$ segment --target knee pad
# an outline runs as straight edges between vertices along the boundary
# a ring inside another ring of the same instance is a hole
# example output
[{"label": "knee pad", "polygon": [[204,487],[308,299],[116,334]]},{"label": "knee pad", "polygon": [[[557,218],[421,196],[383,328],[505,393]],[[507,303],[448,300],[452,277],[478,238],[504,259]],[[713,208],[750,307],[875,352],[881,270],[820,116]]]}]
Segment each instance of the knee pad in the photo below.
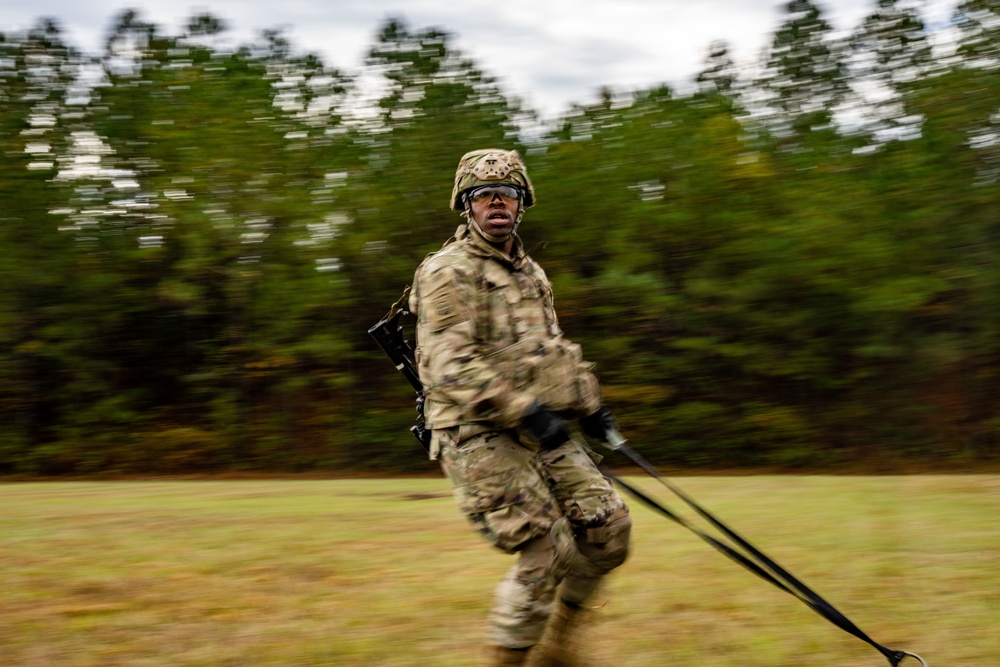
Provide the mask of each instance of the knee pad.
[{"label": "knee pad", "polygon": [[583,536],[585,540],[584,554],[601,574],[606,574],[623,563],[628,556],[630,534],[632,523],[630,515],[626,514],[616,518],[602,526],[586,529]]}]

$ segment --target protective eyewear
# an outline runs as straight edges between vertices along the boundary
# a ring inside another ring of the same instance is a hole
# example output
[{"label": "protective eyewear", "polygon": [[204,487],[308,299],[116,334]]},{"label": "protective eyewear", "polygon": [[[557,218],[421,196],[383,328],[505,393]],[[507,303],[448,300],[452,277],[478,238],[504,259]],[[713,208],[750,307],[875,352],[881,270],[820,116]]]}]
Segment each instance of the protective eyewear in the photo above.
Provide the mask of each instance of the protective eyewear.
[{"label": "protective eyewear", "polygon": [[498,185],[496,186],[481,186],[470,191],[468,195],[471,201],[483,202],[492,200],[494,195],[498,194],[505,199],[516,200],[520,198],[520,188],[510,185]]}]

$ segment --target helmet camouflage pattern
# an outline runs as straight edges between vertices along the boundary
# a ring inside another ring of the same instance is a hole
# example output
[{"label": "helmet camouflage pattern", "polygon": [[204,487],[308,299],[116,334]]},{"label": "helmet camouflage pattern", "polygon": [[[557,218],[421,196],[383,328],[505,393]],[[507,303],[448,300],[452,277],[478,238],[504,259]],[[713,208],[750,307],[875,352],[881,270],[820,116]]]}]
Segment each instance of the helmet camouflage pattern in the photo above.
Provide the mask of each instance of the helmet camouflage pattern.
[{"label": "helmet camouflage pattern", "polygon": [[456,171],[455,181],[450,203],[450,207],[457,211],[465,211],[465,203],[462,196],[469,189],[481,186],[506,184],[518,186],[523,192],[523,206],[527,208],[535,204],[535,199],[533,187],[528,177],[525,164],[516,150],[507,151],[502,149],[489,148],[471,151],[462,156]]}]

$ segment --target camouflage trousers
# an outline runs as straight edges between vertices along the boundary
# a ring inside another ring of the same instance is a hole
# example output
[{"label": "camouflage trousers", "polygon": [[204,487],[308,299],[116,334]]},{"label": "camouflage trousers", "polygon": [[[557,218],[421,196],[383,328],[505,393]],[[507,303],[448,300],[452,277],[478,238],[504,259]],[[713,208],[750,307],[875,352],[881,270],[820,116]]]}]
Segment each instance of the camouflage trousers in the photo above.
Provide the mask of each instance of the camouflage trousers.
[{"label": "camouflage trousers", "polygon": [[497,588],[490,620],[491,641],[502,646],[521,648],[538,644],[557,596],[581,605],[593,594],[603,576],[623,562],[627,555],[631,521],[627,507],[610,482],[598,470],[591,451],[573,439],[552,451],[539,451],[536,445],[512,431],[477,432],[477,427],[463,426],[433,432],[439,441],[441,466],[452,485],[459,507],[479,532],[496,547],[519,557]]}]

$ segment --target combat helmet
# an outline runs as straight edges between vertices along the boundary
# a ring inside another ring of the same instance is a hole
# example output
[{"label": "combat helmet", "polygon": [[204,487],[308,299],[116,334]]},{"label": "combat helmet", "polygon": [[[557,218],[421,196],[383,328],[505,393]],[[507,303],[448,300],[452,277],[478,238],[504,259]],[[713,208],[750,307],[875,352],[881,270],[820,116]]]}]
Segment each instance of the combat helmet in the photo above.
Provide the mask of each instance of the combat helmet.
[{"label": "combat helmet", "polygon": [[449,207],[462,213],[466,207],[462,197],[467,190],[480,186],[506,184],[518,186],[523,194],[522,202],[524,208],[533,206],[535,202],[534,190],[527,173],[523,160],[517,151],[492,148],[472,150],[462,156],[456,171],[455,180]]}]

